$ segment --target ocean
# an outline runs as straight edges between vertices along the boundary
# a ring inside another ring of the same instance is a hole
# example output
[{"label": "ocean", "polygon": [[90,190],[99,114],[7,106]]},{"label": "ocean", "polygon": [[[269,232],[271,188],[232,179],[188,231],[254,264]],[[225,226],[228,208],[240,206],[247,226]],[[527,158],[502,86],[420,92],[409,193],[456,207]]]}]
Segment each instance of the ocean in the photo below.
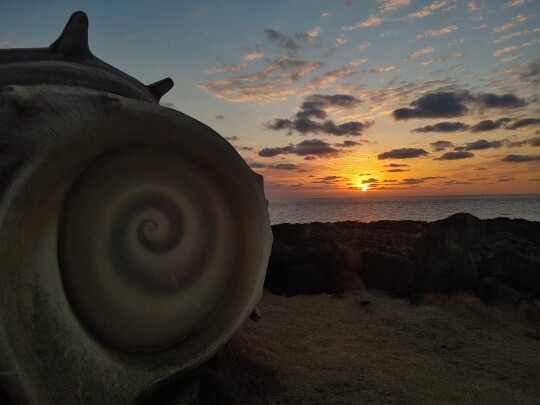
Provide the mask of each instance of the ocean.
[{"label": "ocean", "polygon": [[540,221],[540,194],[532,195],[501,195],[467,196],[395,197],[382,198],[374,197],[350,198],[310,198],[269,200],[269,211],[271,224],[286,223],[335,222],[348,220],[366,222],[381,220],[420,220],[429,222],[445,218],[453,214],[461,212],[469,213],[483,219],[500,217],[521,218],[533,221]]}]

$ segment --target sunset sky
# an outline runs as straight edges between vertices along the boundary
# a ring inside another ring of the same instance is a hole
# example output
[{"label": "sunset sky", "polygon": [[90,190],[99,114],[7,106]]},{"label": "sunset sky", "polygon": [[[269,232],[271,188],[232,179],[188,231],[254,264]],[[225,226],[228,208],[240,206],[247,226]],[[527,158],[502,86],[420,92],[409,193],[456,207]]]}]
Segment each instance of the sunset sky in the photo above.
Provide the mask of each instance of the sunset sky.
[{"label": "sunset sky", "polygon": [[233,144],[252,169],[264,176],[266,193],[271,198],[302,196],[324,197],[387,196],[458,194],[540,193],[540,0],[444,0],[426,1],[414,0],[164,1],[20,1],[0,0],[0,48],[49,46],[59,35],[72,12],[84,10],[90,19],[89,48],[99,58],[148,84],[170,76],[176,85],[162,100],[162,104],[190,115],[215,129]]}]

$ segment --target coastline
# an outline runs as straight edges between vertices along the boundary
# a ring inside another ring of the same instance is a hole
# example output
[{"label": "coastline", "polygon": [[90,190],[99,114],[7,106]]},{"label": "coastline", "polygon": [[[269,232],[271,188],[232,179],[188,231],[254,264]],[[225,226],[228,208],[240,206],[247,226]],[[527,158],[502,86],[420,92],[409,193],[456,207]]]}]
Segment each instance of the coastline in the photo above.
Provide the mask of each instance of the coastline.
[{"label": "coastline", "polygon": [[484,278],[495,278],[506,286],[535,298],[540,298],[540,222],[521,219],[498,218],[482,220],[472,215],[462,213],[453,215],[445,219],[431,222],[406,220],[388,220],[368,222],[347,221],[331,223],[282,224],[272,225],[274,242],[268,268],[265,286],[274,294],[287,295],[327,293],[338,294],[364,287],[379,289],[393,293],[410,294],[428,292],[444,292],[473,291],[480,294]]}]

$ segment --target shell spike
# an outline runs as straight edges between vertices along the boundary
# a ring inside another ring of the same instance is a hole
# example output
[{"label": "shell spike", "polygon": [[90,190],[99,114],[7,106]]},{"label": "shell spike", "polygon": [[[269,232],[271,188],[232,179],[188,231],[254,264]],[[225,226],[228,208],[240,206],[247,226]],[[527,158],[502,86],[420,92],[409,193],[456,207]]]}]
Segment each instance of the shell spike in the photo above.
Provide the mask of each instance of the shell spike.
[{"label": "shell spike", "polygon": [[48,47],[53,50],[55,54],[83,59],[91,57],[92,55],[89,48],[88,41],[88,28],[89,24],[87,15],[83,11],[79,11],[72,14],[62,33],[56,41]]},{"label": "shell spike", "polygon": [[174,81],[170,78],[166,78],[164,79],[159,81],[148,85],[146,87],[156,100],[157,101],[159,101],[163,95],[165,95],[174,85]]}]

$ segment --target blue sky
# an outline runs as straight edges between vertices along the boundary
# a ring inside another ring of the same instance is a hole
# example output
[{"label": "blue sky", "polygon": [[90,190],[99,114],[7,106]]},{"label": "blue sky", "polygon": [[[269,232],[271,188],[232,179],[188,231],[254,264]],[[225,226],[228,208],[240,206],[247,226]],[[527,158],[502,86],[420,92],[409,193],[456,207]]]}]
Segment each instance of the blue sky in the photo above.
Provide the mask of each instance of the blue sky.
[{"label": "blue sky", "polygon": [[540,193],[540,2],[536,0],[470,1],[445,0],[255,1],[18,1],[0,0],[0,47],[46,47],[56,39],[73,11],[84,10],[90,19],[89,45],[94,55],[147,84],[171,76],[176,85],[162,100],[164,105],[178,109],[211,126],[230,141],[253,168],[264,176],[268,196],[356,196],[367,187],[368,195]]}]

